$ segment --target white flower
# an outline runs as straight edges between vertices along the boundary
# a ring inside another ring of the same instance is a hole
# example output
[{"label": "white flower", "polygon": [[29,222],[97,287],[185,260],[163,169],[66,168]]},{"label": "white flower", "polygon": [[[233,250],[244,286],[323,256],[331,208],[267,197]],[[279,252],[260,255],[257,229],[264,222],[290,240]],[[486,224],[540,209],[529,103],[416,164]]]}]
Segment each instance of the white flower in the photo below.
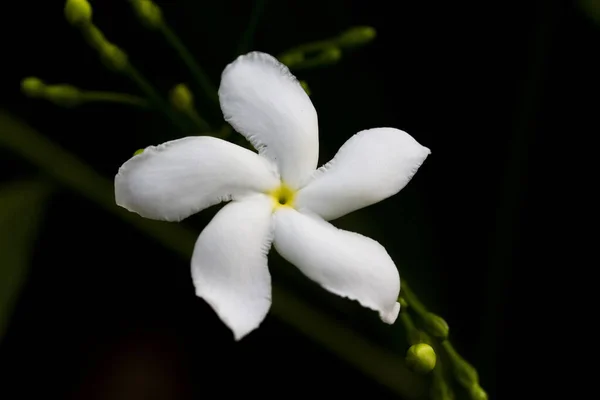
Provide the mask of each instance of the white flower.
[{"label": "white flower", "polygon": [[239,57],[224,70],[219,91],[220,104],[226,120],[252,143],[258,154],[226,141],[211,137],[188,137],[151,147],[127,161],[120,169],[115,179],[115,192],[117,204],[144,217],[176,222],[221,201],[232,201],[221,209],[201,233],[196,243],[191,263],[196,294],[208,302],[238,340],[259,326],[271,306],[271,280],[267,264],[267,255],[273,243],[278,253],[327,290],[379,312],[381,319],[390,324],[396,320],[400,306],[397,302],[400,288],[400,279],[396,266],[384,248],[377,242],[359,234],[338,229],[327,221],[375,203],[395,194],[406,185],[430,152],[405,132],[391,128],[380,128],[361,131],[349,139],[330,162],[318,169],[318,127],[317,114],[309,98],[289,69],[267,54],[255,52]]}]

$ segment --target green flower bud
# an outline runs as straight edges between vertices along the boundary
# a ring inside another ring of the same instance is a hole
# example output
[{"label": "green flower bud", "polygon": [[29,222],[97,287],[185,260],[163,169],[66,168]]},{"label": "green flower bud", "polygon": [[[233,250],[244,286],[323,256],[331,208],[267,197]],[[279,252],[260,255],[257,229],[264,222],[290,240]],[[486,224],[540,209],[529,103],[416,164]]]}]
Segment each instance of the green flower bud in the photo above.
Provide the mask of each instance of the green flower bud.
[{"label": "green flower bud", "polygon": [[78,27],[86,25],[91,23],[92,17],[92,10],[91,6],[87,0],[67,0],[65,4],[64,10],[65,16],[68,22],[72,25]]},{"label": "green flower bud", "polygon": [[367,26],[357,26],[359,27],[354,27],[346,31],[336,38],[336,42],[339,46],[344,47],[356,47],[364,45],[368,43],[373,40],[376,36],[376,32],[374,28]]},{"label": "green flower bud", "polygon": [[44,95],[46,99],[58,105],[68,107],[72,107],[81,104],[82,100],[81,92],[76,87],[69,85],[50,85],[52,86],[47,86]]},{"label": "green flower bud", "polygon": [[310,96],[311,94],[311,92],[308,85],[306,81],[299,81],[300,84],[306,93],[306,94]]},{"label": "green flower bud", "polygon": [[489,399],[487,394],[480,385],[476,384],[469,388],[468,392],[471,399],[476,400],[485,400]]},{"label": "green flower bud", "polygon": [[138,155],[143,153],[145,149],[138,149],[138,150],[134,152],[134,156]]},{"label": "green flower bud", "polygon": [[123,71],[128,65],[128,58],[126,54],[118,47],[109,42],[105,42],[103,46],[100,48],[100,52],[102,60],[106,66],[116,71]]},{"label": "green flower bud", "polygon": [[36,77],[27,77],[21,81],[21,89],[23,93],[29,97],[35,98],[39,97],[43,97],[46,89],[46,86],[43,81]]},{"label": "green flower bud", "polygon": [[193,109],[193,95],[189,89],[185,84],[177,84],[170,92],[170,100],[175,109],[182,111],[189,111]]},{"label": "green flower bud", "polygon": [[163,24],[162,12],[156,4],[150,0],[130,0],[138,16],[142,23],[150,28],[157,28]]},{"label": "green flower bud", "polygon": [[430,312],[428,312],[422,317],[425,330],[430,334],[435,337],[441,340],[445,340],[448,336],[449,332],[449,327],[447,323],[444,319],[437,315]]},{"label": "green flower bud", "polygon": [[433,348],[428,344],[424,343],[420,343],[411,346],[407,352],[406,361],[409,367],[416,372],[423,374],[429,373],[435,367],[436,363],[436,354]]}]

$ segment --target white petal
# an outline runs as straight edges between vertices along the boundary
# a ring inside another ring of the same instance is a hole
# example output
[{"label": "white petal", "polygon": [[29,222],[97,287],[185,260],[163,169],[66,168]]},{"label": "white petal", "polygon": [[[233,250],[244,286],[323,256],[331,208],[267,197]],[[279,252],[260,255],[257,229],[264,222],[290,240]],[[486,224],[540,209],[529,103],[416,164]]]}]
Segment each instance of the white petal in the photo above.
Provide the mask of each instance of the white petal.
[{"label": "white petal", "polygon": [[220,104],[225,118],[237,131],[246,137],[259,152],[278,165],[281,176],[287,185],[297,188],[314,172],[318,161],[318,125],[317,114],[308,96],[287,67],[268,54],[257,52],[253,52],[238,58],[226,67],[222,75],[219,91]]},{"label": "white petal", "polygon": [[279,184],[279,179],[273,165],[253,152],[223,140],[211,137],[188,137],[145,148],[143,153],[135,156],[122,165],[115,179],[115,195],[117,204],[144,217],[169,221],[179,221],[203,209],[220,202],[242,197],[251,193],[268,191]]},{"label": "white petal", "polygon": [[232,331],[237,341],[259,326],[267,314],[271,304],[271,279],[267,265],[267,257],[272,241],[272,206],[271,199],[264,195],[255,195],[240,201],[231,202],[218,212],[214,218],[201,233],[196,243],[192,259],[192,273],[197,295],[205,300]]},{"label": "white petal", "polygon": [[333,159],[316,171],[311,181],[297,193],[296,203],[298,210],[307,209],[328,220],[337,218],[356,210],[378,202],[397,193],[407,184],[430,153],[429,149],[421,145],[407,133],[393,128],[378,128],[362,131],[356,134],[343,145]]},{"label": "white petal", "polygon": [[371,239],[356,233],[339,229],[317,216],[309,216],[298,212],[290,208],[282,207],[275,214],[275,236],[274,245],[279,254],[302,271],[307,276],[335,294],[355,300],[365,307],[378,311],[382,321],[391,324],[396,320],[400,307],[397,301],[400,289],[400,277],[395,265],[383,246]]}]

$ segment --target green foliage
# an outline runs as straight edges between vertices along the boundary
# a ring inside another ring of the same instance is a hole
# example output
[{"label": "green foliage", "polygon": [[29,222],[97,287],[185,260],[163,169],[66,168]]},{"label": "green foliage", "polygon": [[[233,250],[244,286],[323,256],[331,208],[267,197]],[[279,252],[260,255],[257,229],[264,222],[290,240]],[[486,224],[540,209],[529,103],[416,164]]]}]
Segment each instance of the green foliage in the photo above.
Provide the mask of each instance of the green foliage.
[{"label": "green foliage", "polygon": [[578,4],[584,14],[593,21],[600,26],[600,0],[578,0]]},{"label": "green foliage", "polygon": [[[86,92],[69,85],[46,85],[38,78],[27,78],[22,83],[22,91],[30,97],[43,98],[59,105],[70,106],[89,101],[110,101],[139,106],[152,105],[185,132],[191,121],[201,133],[213,133],[225,138],[231,134],[231,127],[224,123],[220,129],[213,129],[194,109],[192,89],[181,84],[174,87],[166,102],[161,94],[130,62],[125,51],[106,39],[105,35],[92,22],[92,10],[87,0],[66,0],[65,17],[69,23],[77,28],[91,47],[110,70],[128,77],[137,85],[146,98],[110,92]],[[114,203],[112,182],[100,176],[91,168],[18,120],[0,111],[0,142],[25,158],[58,181],[119,216],[167,247],[188,258],[197,234],[182,227],[142,219],[117,207]],[[345,326],[329,319],[319,311],[308,306],[274,283],[273,296],[278,299],[273,304],[272,313],[331,350],[356,367],[407,398],[418,398],[424,390],[424,379],[408,369],[399,356],[384,351],[377,346],[364,340]],[[0,189],[0,214],[1,234],[8,236],[0,238],[1,273],[0,278],[0,328],[4,327],[16,295],[27,270],[28,257],[46,191],[45,186],[37,182],[13,184],[7,189]],[[400,317],[409,333],[410,348],[406,360],[413,370],[423,374],[433,370],[434,392],[441,399],[453,399],[452,389],[436,365],[438,348],[428,342],[427,331],[439,341],[448,336],[448,325],[442,318],[427,311],[414,294],[408,293],[406,299],[401,298],[403,312]],[[293,69],[307,69],[336,64],[346,52],[368,44],[376,37],[376,29],[366,26],[356,26],[334,37],[297,46],[280,55],[279,59]],[[163,18],[160,8],[151,0],[129,0],[139,20],[147,27],[155,30],[164,37],[191,72],[195,84],[209,101],[218,106],[218,98],[216,88],[183,43]],[[257,1],[252,19],[240,44],[240,50],[248,47],[265,1]],[[422,325],[417,330],[405,309],[411,309],[417,314]],[[470,379],[471,393],[482,395],[477,380]],[[302,88],[310,95],[310,90],[306,81],[301,81]],[[145,151],[141,148],[136,155]]]},{"label": "green foliage", "polygon": [[342,58],[342,49],[346,50],[350,50],[364,46],[374,40],[376,36],[376,32],[374,28],[367,26],[355,26],[335,37],[313,42],[309,42],[292,48],[279,55],[278,58],[282,63],[295,70],[302,69],[307,69],[335,64]]},{"label": "green foliage", "polygon": [[19,292],[26,277],[33,247],[46,199],[49,192],[49,185],[42,181],[20,181],[0,187],[0,339],[4,334]]}]

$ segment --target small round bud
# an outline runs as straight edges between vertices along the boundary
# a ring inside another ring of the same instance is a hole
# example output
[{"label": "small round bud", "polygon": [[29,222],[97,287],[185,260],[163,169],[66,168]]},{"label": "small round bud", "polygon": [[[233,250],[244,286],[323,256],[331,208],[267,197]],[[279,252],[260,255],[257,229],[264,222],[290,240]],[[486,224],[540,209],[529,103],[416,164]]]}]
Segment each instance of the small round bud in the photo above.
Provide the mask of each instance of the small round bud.
[{"label": "small round bud", "polygon": [[428,333],[435,337],[439,339],[444,340],[448,337],[449,331],[449,327],[446,321],[442,318],[435,314],[429,312],[423,316],[423,321],[425,329]]},{"label": "small round bud", "polygon": [[80,91],[73,86],[69,85],[53,85],[51,86],[47,86],[45,92],[44,97],[48,100],[58,105],[68,107],[72,107],[80,104],[82,100]]},{"label": "small round bud", "polygon": [[299,81],[300,84],[306,93],[306,94],[310,96],[311,94],[310,88],[309,87],[306,81]]},{"label": "small round bud", "polygon": [[367,26],[357,26],[359,27],[354,27],[341,34],[336,41],[339,46],[344,47],[355,47],[367,44],[371,41],[376,37],[376,32],[374,28]]},{"label": "small round bud", "polygon": [[26,96],[34,98],[43,96],[46,90],[46,86],[43,81],[36,77],[27,77],[21,81],[21,90]]},{"label": "small round bud", "polygon": [[417,343],[419,344],[412,345],[407,352],[406,361],[409,367],[416,372],[423,374],[430,373],[428,372],[432,371],[436,364],[436,354],[433,348],[429,344],[423,343]]},{"label": "small round bud", "polygon": [[303,53],[301,52],[291,52],[281,55],[279,58],[280,62],[284,64],[289,67],[303,62],[305,58]]},{"label": "small round bud", "polygon": [[122,71],[127,67],[128,63],[128,58],[126,54],[118,47],[111,43],[107,42],[101,47],[100,51],[101,57],[106,66],[114,70],[118,71]]},{"label": "small round bud", "polygon": [[471,387],[468,391],[471,399],[476,400],[485,400],[489,399],[487,394],[480,385],[476,384]]},{"label": "small round bud", "polygon": [[155,28],[161,26],[163,22],[162,16],[162,12],[156,4],[150,0],[132,0],[132,4],[137,14],[139,19],[147,26],[151,28]]},{"label": "small round bud", "polygon": [[177,84],[170,92],[170,100],[175,109],[182,111],[190,111],[193,107],[193,95],[189,89],[185,84]]},{"label": "small round bud", "polygon": [[134,156],[136,156],[143,153],[145,149],[138,149],[138,150],[134,152]]},{"label": "small round bud", "polygon": [[65,16],[68,22],[72,25],[78,27],[91,23],[92,17],[92,10],[91,6],[87,0],[67,0],[65,4],[64,10]]}]

